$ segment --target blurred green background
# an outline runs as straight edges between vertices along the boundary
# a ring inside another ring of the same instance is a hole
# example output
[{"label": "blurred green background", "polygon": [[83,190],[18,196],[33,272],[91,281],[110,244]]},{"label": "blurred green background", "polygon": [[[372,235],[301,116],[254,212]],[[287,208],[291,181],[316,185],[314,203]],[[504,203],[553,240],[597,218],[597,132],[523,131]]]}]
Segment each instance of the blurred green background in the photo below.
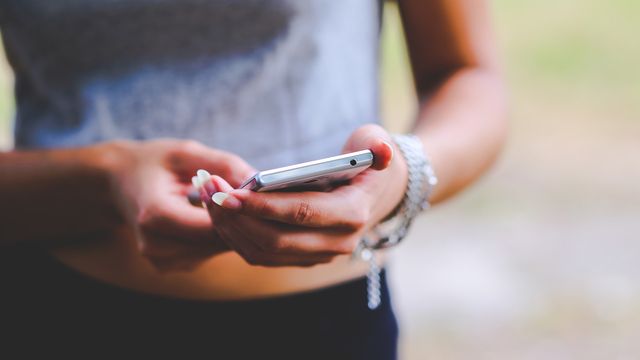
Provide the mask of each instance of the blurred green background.
[{"label": "blurred green background", "polygon": [[[393,251],[390,272],[396,294],[395,303],[402,325],[402,359],[632,359],[640,354],[640,130],[640,0],[614,0],[604,1],[498,0],[493,2],[493,16],[511,90],[511,133],[505,152],[492,171],[466,193],[420,217],[407,243]],[[383,114],[389,127],[396,130],[406,128],[416,109],[397,9],[388,3],[384,19],[382,64]],[[11,147],[11,121],[14,111],[11,74],[4,62],[0,70],[0,147]]]}]

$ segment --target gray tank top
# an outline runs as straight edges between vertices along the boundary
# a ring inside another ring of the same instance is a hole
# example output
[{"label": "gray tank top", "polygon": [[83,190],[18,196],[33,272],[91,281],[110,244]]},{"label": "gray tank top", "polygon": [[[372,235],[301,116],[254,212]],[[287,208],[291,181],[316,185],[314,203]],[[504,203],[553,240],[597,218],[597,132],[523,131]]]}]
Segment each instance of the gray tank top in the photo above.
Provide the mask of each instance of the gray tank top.
[{"label": "gray tank top", "polygon": [[379,4],[376,0],[0,0],[0,25],[8,58],[15,72],[17,108],[15,127],[16,148],[40,148],[78,146],[117,138],[144,139],[163,137],[194,139],[211,146],[236,153],[258,168],[266,168],[336,154],[350,133],[363,123],[378,122],[377,62],[379,17]]}]

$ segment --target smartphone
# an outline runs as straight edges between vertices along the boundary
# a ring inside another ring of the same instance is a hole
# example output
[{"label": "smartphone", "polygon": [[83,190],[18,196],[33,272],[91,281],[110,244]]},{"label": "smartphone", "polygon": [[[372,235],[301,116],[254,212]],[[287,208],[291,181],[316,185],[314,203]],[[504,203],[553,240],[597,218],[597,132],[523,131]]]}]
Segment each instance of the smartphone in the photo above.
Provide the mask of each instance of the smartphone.
[{"label": "smartphone", "polygon": [[293,191],[316,190],[327,190],[349,180],[372,165],[374,157],[369,149],[294,165],[258,172],[242,184],[240,188],[263,192],[268,191]]}]

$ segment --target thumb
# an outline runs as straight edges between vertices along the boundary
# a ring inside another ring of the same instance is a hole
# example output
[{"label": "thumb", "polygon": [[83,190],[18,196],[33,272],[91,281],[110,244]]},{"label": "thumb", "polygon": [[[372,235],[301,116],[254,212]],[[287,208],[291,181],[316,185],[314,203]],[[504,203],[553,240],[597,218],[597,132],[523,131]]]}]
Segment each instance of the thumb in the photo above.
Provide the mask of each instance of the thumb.
[{"label": "thumb", "polygon": [[176,165],[178,171],[190,179],[193,174],[199,169],[204,169],[213,174],[218,175],[223,178],[233,186],[238,186],[247,178],[253,175],[256,171],[253,167],[240,157],[234,154],[228,152],[210,148],[204,145],[197,143],[191,143],[190,145],[183,148],[179,161]]},{"label": "thumb", "polygon": [[372,124],[368,124],[356,129],[351,135],[343,148],[343,153],[358,151],[367,149],[371,150],[374,156],[374,162],[371,168],[378,170],[383,170],[389,166],[393,157],[394,152],[394,148],[391,143],[391,137],[385,129],[380,126]]}]

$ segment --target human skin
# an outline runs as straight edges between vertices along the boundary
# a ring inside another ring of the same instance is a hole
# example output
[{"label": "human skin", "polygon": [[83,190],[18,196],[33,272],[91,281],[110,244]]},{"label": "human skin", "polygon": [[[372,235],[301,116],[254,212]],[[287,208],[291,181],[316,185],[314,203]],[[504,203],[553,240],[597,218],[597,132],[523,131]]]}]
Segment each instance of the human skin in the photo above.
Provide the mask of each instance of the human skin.
[{"label": "human skin", "polygon": [[[495,158],[505,137],[504,91],[486,17],[488,7],[483,2],[472,0],[431,2],[419,1],[400,1],[400,7],[406,32],[417,91],[423,100],[414,133],[421,138],[439,178],[439,182],[430,201],[435,204],[457,193],[482,174]],[[330,193],[266,194],[234,189],[219,178],[214,181],[227,194],[220,205],[213,203],[209,207],[213,222],[219,224],[216,230],[229,246],[243,256],[248,262],[258,265],[278,265],[277,259],[284,254],[303,254],[316,247],[310,245],[309,238],[324,238],[328,243],[342,245],[334,254],[348,254],[353,250],[365,231],[384,219],[397,205],[406,186],[406,166],[400,156],[393,160],[384,156],[391,168],[380,172],[368,171],[359,176],[350,184]],[[354,133],[346,150],[350,151],[373,147],[390,138],[383,129],[371,125]],[[359,214],[346,225],[339,220],[348,218],[348,214]],[[341,218],[329,219],[329,214],[341,214]],[[378,164],[378,171],[387,168]],[[289,226],[294,226],[297,230],[293,233]],[[282,228],[278,223],[291,225]]]},{"label": "human skin", "polygon": [[7,176],[0,177],[0,211],[3,223],[0,238],[1,244],[21,243],[41,245],[54,245],[59,241],[72,246],[79,241],[107,239],[119,235],[125,227],[141,254],[160,270],[187,270],[214,255],[228,250],[215,234],[210,220],[204,211],[189,204],[186,196],[191,187],[191,176],[198,168],[205,167],[237,184],[255,171],[246,162],[232,154],[208,148],[196,142],[162,139],[142,142],[116,141],[83,148],[16,152],[1,154],[0,167]]},{"label": "human skin", "polygon": [[[191,186],[190,178],[199,167],[221,176],[212,180],[216,191],[229,192],[254,170],[240,158],[189,141],[163,140],[132,142],[108,142],[82,148],[29,151],[13,151],[0,154],[0,240],[3,244],[18,243],[50,246],[56,257],[77,270],[106,281],[141,290],[175,296],[203,298],[239,298],[283,293],[320,287],[361,275],[366,267],[349,267],[345,254],[352,250],[361,233],[389,214],[401,200],[406,184],[406,164],[396,149],[385,149],[384,141],[389,142],[389,135],[380,127],[368,126],[353,133],[345,151],[378,146],[389,162],[360,174],[348,188],[317,196],[306,194],[260,194],[242,193],[237,197],[244,204],[269,204],[265,211],[239,212],[209,203],[209,212],[186,203],[185,194]],[[496,158],[506,134],[506,95],[494,46],[486,1],[478,0],[406,0],[399,3],[417,91],[421,101],[414,132],[423,142],[439,179],[430,201],[438,203],[457,193],[478,178]],[[247,253],[239,244],[240,232],[231,230],[231,225],[218,229],[222,216],[236,225],[275,223],[274,228],[255,227],[272,240],[259,255]],[[337,226],[330,217],[359,204],[360,214],[345,226]],[[302,250],[303,242],[315,236],[317,247]],[[215,276],[223,271],[230,280]],[[308,266],[322,264],[309,269],[291,265]],[[268,267],[249,266],[246,261]]]},{"label": "human skin", "polygon": [[[407,184],[407,168],[402,156],[394,156],[395,148],[388,133],[378,125],[365,125],[356,130],[347,141],[342,152],[351,152],[370,148],[374,155],[374,162],[372,167],[359,174],[347,184],[327,192],[310,191],[293,193],[270,193],[254,192],[244,189],[236,190],[221,177],[214,175],[212,191],[203,190],[205,200],[217,233],[227,246],[237,252],[250,264],[266,266],[308,266],[331,262],[335,256],[352,254],[365,232],[391,214],[403,198]],[[217,203],[211,200],[216,193],[223,196]]]}]

